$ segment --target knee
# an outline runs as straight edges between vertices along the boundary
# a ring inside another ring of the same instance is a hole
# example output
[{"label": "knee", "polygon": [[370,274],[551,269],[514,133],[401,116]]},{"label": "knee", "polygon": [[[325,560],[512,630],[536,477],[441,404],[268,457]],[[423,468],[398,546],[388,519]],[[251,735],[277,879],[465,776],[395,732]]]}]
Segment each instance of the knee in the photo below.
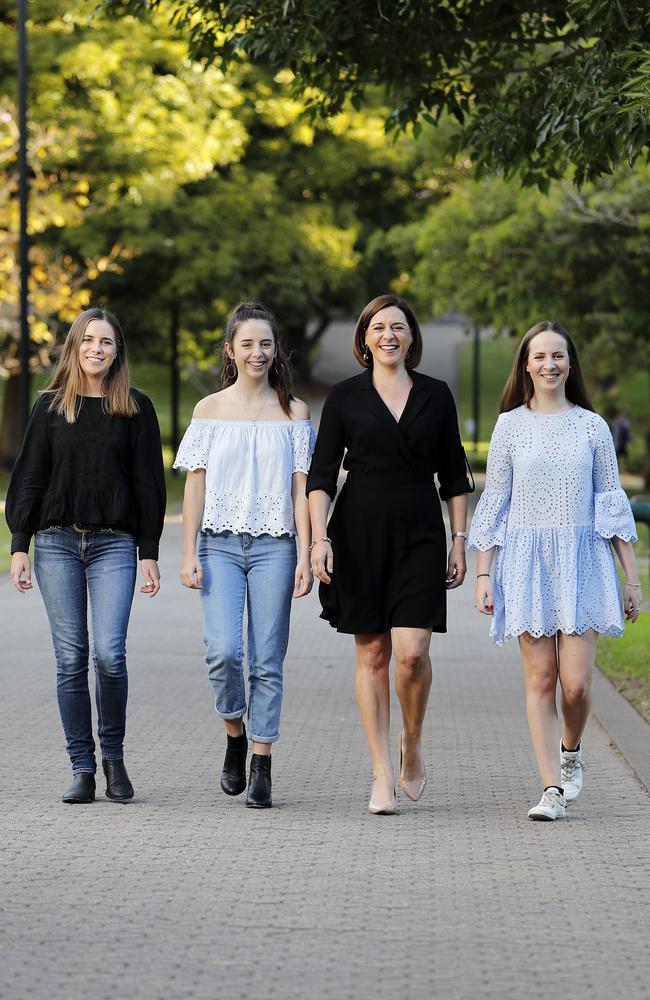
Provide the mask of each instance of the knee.
[{"label": "knee", "polygon": [[380,640],[366,644],[363,650],[358,656],[358,667],[365,672],[373,676],[377,676],[387,671],[389,662],[389,656],[387,652],[385,644]]},{"label": "knee", "polygon": [[590,683],[588,678],[583,679],[576,679],[562,684],[562,690],[565,701],[572,706],[577,706],[582,704],[590,697]]},{"label": "knee", "polygon": [[527,677],[526,686],[528,693],[543,699],[555,698],[557,681],[555,670],[541,668],[530,670]]},{"label": "knee", "polygon": [[225,671],[233,669],[238,670],[242,670],[242,659],[241,650],[230,644],[219,644],[208,641],[206,644],[206,653],[205,658],[208,669],[209,676],[212,678]]},{"label": "knee", "polygon": [[410,650],[406,650],[402,653],[396,654],[396,666],[402,680],[408,681],[416,681],[422,674],[427,662],[427,656],[420,649],[414,649]]}]

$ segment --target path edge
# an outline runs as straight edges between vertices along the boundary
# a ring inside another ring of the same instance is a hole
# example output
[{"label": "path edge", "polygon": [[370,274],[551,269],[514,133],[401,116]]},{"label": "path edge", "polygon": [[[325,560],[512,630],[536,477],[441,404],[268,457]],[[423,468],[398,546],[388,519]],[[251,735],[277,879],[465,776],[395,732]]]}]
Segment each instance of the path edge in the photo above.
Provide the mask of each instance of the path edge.
[{"label": "path edge", "polygon": [[636,710],[615,687],[597,665],[593,677],[593,699],[592,714],[646,791],[650,794],[650,726]]}]

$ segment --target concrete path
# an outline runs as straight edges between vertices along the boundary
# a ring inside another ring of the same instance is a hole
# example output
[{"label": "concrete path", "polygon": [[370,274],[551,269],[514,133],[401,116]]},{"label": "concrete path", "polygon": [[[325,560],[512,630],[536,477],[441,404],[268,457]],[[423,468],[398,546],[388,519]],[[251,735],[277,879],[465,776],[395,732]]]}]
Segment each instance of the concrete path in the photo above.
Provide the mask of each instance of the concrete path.
[{"label": "concrete path", "polygon": [[[22,597],[0,580],[3,649],[2,768],[2,885],[0,997],[10,1000],[186,1000],[272,1000],[373,1000],[379,998],[470,1000],[562,997],[596,1000],[648,998],[650,985],[647,876],[650,851],[648,795],[599,724],[591,721],[584,741],[587,769],[585,792],[564,823],[534,825],[525,815],[540,793],[524,718],[522,686],[516,646],[497,649],[487,639],[487,622],[472,611],[470,585],[450,596],[450,632],[432,640],[435,677],[424,741],[430,782],[419,805],[400,796],[398,816],[369,816],[370,770],[353,696],[352,640],[319,621],[316,594],[296,603],[287,664],[283,736],[274,753],[274,809],[255,812],[220,793],[218,780],[223,752],[222,727],[214,715],[202,661],[199,600],[177,582],[180,525],[166,527],[162,552],[163,590],[154,602],[137,594],[128,645],[131,685],[127,758],[138,799],[123,807],[100,796],[92,806],[68,807],[59,802],[68,774],[55,701],[54,670],[47,624],[38,593]],[[650,751],[650,727],[644,728],[646,751]]]}]

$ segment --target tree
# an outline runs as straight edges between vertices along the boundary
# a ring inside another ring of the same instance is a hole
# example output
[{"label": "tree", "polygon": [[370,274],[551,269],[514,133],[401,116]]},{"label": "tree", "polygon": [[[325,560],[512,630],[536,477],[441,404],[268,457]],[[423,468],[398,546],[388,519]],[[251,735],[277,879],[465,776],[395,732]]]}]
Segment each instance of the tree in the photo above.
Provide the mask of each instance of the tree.
[{"label": "tree", "polygon": [[[400,287],[424,307],[433,311],[459,310],[481,325],[522,333],[540,318],[559,318],[579,340],[584,368],[603,405],[626,402],[615,397],[621,376],[642,369],[650,379],[650,330],[648,326],[650,304],[650,167],[638,165],[634,171],[623,169],[578,191],[568,182],[553,184],[547,197],[496,178],[466,181],[422,221],[394,228],[389,237],[404,276]],[[648,429],[646,483],[650,488],[650,423]]]},{"label": "tree", "polygon": [[[348,100],[360,108],[370,87],[385,87],[391,103],[387,127],[401,129],[414,123],[437,122],[448,113],[461,124],[457,148],[466,150],[480,167],[508,175],[519,171],[525,183],[546,187],[550,178],[560,178],[572,163],[577,184],[613,171],[619,164],[648,154],[650,87],[650,8],[644,0],[516,0],[510,3],[391,0],[265,0],[175,0],[173,20],[188,30],[194,56],[233,65],[244,57],[275,72],[287,68],[293,75],[293,89],[314,111],[328,115],[339,113]],[[160,0],[104,0],[113,12],[155,10]]]}]

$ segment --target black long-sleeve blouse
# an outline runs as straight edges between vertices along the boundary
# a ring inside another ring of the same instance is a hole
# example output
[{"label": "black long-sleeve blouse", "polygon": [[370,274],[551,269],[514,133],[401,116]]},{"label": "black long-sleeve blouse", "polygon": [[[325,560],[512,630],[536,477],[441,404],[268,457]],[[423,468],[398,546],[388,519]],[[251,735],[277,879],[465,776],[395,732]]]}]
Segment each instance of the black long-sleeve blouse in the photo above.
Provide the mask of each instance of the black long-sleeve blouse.
[{"label": "black long-sleeve blouse", "polygon": [[132,417],[112,416],[105,411],[101,397],[84,397],[76,422],[68,423],[63,416],[50,410],[51,395],[41,395],[33,408],[23,444],[13,469],[4,512],[12,534],[11,552],[26,551],[35,532],[53,525],[81,524],[127,531],[136,538],[140,559],[157,559],[166,503],[166,495],[159,425],[153,405],[148,397],[133,388],[132,393],[140,411]]},{"label": "black long-sleeve blouse", "polygon": [[410,370],[413,386],[400,421],[396,421],[373,387],[371,370],[337,384],[331,389],[324,406],[306,491],[325,490],[334,500],[337,490],[337,480],[342,459],[344,469],[374,479],[378,484],[412,481],[433,481],[434,474],[438,475],[440,496],[444,501],[456,495],[472,492],[474,487],[468,480],[465,454],[461,442],[453,397],[446,383]]}]

